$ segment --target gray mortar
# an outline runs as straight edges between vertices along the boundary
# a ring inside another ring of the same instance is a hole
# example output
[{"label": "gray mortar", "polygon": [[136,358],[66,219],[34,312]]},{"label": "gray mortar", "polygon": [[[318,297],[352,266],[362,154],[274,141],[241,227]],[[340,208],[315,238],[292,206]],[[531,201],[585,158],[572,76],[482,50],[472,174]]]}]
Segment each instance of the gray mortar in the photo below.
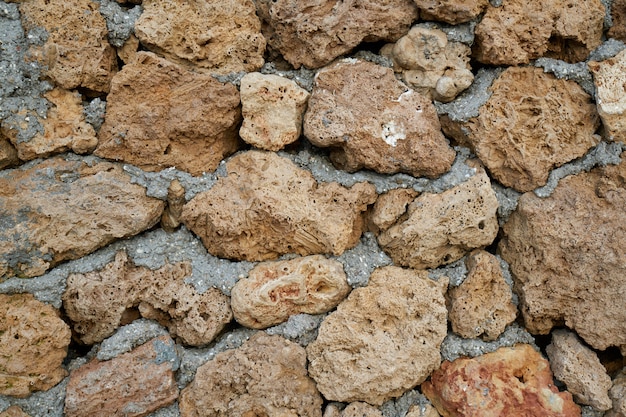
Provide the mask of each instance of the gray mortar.
[{"label": "gray mortar", "polygon": [[393,63],[391,59],[385,56],[379,55],[367,50],[360,50],[355,53],[352,57],[376,64],[383,67],[391,68],[393,67]]},{"label": "gray mortar", "polygon": [[380,409],[384,417],[405,417],[412,406],[417,406],[422,412],[420,415],[424,414],[428,405],[432,405],[430,401],[422,394],[416,390],[412,390],[406,392],[397,399],[388,401],[383,404]]},{"label": "gray mortar", "polygon": [[83,111],[86,121],[92,125],[97,132],[99,131],[103,123],[106,110],[106,101],[100,99],[100,98],[96,98],[89,102],[83,103]]},{"label": "gray mortar", "polygon": [[178,402],[174,402],[172,405],[161,408],[147,415],[147,417],[180,417],[180,413],[179,409]]},{"label": "gray mortar", "polygon": [[127,325],[118,328],[114,334],[101,342],[97,354],[97,359],[101,361],[108,360],[130,351],[136,347],[145,343],[149,340],[164,335],[169,335],[168,330],[155,321],[141,318],[143,319],[138,319]]},{"label": "gray mortar", "polygon": [[288,321],[267,329],[264,331],[268,334],[273,335],[279,335],[300,345],[303,347],[307,346],[317,338],[319,326],[328,314],[320,314],[316,315],[304,314],[298,314],[289,317]]},{"label": "gray mortar", "polygon": [[239,72],[234,72],[227,74],[212,74],[212,77],[222,83],[229,83],[235,85],[239,90],[241,81],[241,79],[247,74],[244,70]]},{"label": "gray mortar", "polygon": [[260,71],[263,74],[275,74],[292,80],[298,84],[302,88],[310,92],[313,90],[314,78],[316,74],[316,71],[302,67],[297,70],[280,70],[276,69],[275,64],[270,62],[264,64]]},{"label": "gray mortar", "polygon": [[605,31],[609,29],[613,26],[612,17],[612,4],[613,0],[601,0],[601,1],[605,8],[605,16],[603,26],[603,28]]},{"label": "gray mortar", "polygon": [[494,7],[500,7],[502,5],[503,1],[504,0],[489,0],[490,4]]},{"label": "gray mortar", "polygon": [[602,61],[613,57],[619,53],[626,48],[626,44],[619,40],[610,38],[599,46],[593,51],[590,54],[587,59],[587,61]]},{"label": "gray mortar", "polygon": [[464,257],[456,261],[447,265],[434,269],[429,269],[429,278],[439,281],[438,280],[443,277],[447,277],[449,280],[449,285],[453,287],[459,286],[465,279],[467,275],[468,271],[465,262],[466,257]]},{"label": "gray mortar", "polygon": [[511,214],[517,207],[519,199],[522,194],[511,188],[505,187],[496,182],[492,181],[491,185],[496,197],[498,204],[497,215],[500,228],[507,222]]},{"label": "gray mortar", "polygon": [[58,384],[47,391],[34,392],[28,398],[16,398],[0,395],[0,411],[5,411],[9,406],[18,405],[21,409],[32,417],[62,417],[64,414],[64,405],[66,389],[70,377],[67,377]]},{"label": "gray mortar", "polygon": [[126,41],[134,32],[134,26],[136,21],[139,17],[143,10],[141,6],[137,5],[130,9],[120,6],[117,2],[110,0],[91,0],[100,4],[99,12],[105,18],[108,32],[108,38],[110,43],[115,47],[122,47]]},{"label": "gray mortar", "polygon": [[379,267],[390,265],[392,261],[387,255],[379,246],[375,237],[371,232],[367,232],[362,235],[359,244],[355,247],[334,258],[343,264],[344,270],[347,276],[347,281],[353,288],[367,286],[369,277],[374,270]]},{"label": "gray mortar", "polygon": [[605,416],[605,412],[600,410],[598,410],[590,406],[586,405],[580,405],[581,409],[582,412],[581,417],[601,417]]},{"label": "gray mortar", "polygon": [[413,27],[421,27],[429,29],[437,29],[442,31],[446,34],[448,42],[459,42],[472,47],[475,37],[474,33],[478,20],[474,20],[468,22],[456,25],[451,25],[439,22],[425,22],[414,25]]},{"label": "gray mortar", "polygon": [[572,80],[579,84],[591,97],[595,99],[595,88],[592,76],[589,70],[586,62],[580,62],[572,64],[560,60],[549,58],[540,58],[535,61],[534,66],[543,68],[545,73],[553,73],[558,79]]},{"label": "gray mortar", "polygon": [[507,284],[512,290],[512,298],[511,300],[514,305],[517,306],[519,305],[519,298],[517,294],[513,291],[514,281],[511,274],[509,265],[500,255],[496,255],[496,257],[499,261],[503,276]]}]

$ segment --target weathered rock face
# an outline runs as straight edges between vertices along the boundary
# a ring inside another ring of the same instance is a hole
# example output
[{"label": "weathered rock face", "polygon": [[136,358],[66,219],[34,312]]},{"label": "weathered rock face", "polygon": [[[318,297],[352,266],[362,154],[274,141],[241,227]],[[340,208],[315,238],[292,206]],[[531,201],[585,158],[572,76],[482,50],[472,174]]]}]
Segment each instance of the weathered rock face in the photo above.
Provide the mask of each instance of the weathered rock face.
[{"label": "weathered rock face", "polygon": [[230,0],[216,1],[198,0],[191,2],[182,2],[174,0],[144,0],[142,4],[143,12],[135,25],[135,32],[142,44],[152,51],[182,65],[219,74],[226,74],[233,72],[258,70],[264,64],[265,39],[261,33],[261,23],[255,12],[255,6],[252,0]]},{"label": "weathered rock face", "polygon": [[95,359],[82,366],[71,373],[65,400],[65,415],[69,417],[85,417],[97,415],[116,416],[144,416],[157,409],[172,403],[178,396],[178,389],[174,376],[177,365],[175,345],[168,336],[161,336],[109,361],[101,362]]},{"label": "weathered rock face", "polygon": [[356,245],[362,232],[364,222],[361,213],[377,199],[374,187],[368,183],[358,183],[348,190],[336,183],[317,183],[309,172],[298,168],[289,160],[272,153],[249,151],[233,157],[226,165],[228,176],[220,179],[210,190],[199,194],[184,206],[182,220],[186,226],[200,237],[209,252],[216,256],[233,259],[259,261],[277,258],[280,254],[295,253],[303,256],[324,253],[341,254],[347,249]]},{"label": "weathered rock face", "polygon": [[626,211],[626,155],[622,153],[622,163],[616,166],[608,166],[562,179],[552,195],[544,200],[526,192],[520,199],[517,208],[503,228],[504,235],[499,247],[502,256],[509,264],[521,302],[520,307],[528,330],[534,333],[547,334],[553,326],[564,324],[575,331],[592,347],[603,350],[610,346],[626,347],[626,311],[623,307],[623,295],[626,290],[626,283],[623,278],[626,271]]},{"label": "weathered rock face", "polygon": [[4,411],[0,413],[0,417],[31,417],[23,411],[19,406],[11,406]]},{"label": "weathered rock face", "polygon": [[70,329],[59,316],[59,312],[52,307],[37,300],[30,294],[5,295],[0,293],[0,394],[26,398],[32,391],[48,390],[62,380],[67,374],[66,370],[62,367],[62,363],[67,354],[67,348],[71,339]]},{"label": "weathered rock face", "polygon": [[0,279],[16,276],[31,277],[41,275],[49,268],[64,260],[79,258],[117,239],[132,236],[156,224],[163,209],[163,203],[159,200],[147,197],[143,187],[131,183],[129,177],[118,164],[103,162],[86,162],[77,158],[66,160],[59,156],[17,169],[3,172],[0,176],[0,220],[3,226],[0,230]]},{"label": "weathered rock face", "polygon": [[110,93],[107,97],[107,108],[105,121],[100,130],[98,147],[94,153],[99,156],[134,164],[145,170],[154,171],[173,166],[195,175],[215,170],[220,161],[238,148],[238,124],[241,119],[238,90],[233,85],[220,83],[210,75],[194,73],[151,53],[139,52],[135,61],[126,65],[113,79]]},{"label": "weathered rock face", "polygon": [[316,382],[318,388],[327,400],[344,402],[363,401],[375,405],[380,405],[390,398],[398,396],[425,380],[441,361],[439,349],[447,330],[447,313],[443,296],[448,282],[439,283],[429,279],[426,271],[408,270],[392,266],[378,269],[372,273],[368,287],[356,288],[344,302],[322,322],[317,339],[306,348],[309,361],[309,373]]},{"label": "weathered rock face", "polygon": [[264,333],[258,333],[239,348],[218,354],[215,358],[198,368],[194,381],[182,391],[179,406],[182,417],[224,416],[226,412],[232,417],[263,416],[302,416],[321,417],[322,399],[313,382],[306,374],[306,355],[303,348],[278,336],[270,336]]},{"label": "weathered rock face", "polygon": [[608,36],[623,41],[621,42],[626,42],[626,0],[614,0],[611,5],[611,13],[613,25],[607,33]]},{"label": "weathered rock face", "polygon": [[[366,403],[360,402],[353,402],[346,407],[341,413],[341,417],[384,417],[380,410]],[[324,417],[329,417],[325,415]]]},{"label": "weathered rock face", "polygon": [[228,297],[221,293],[218,289],[212,288],[201,294],[196,291],[191,284],[184,283],[184,279],[192,274],[190,263],[167,264],[154,271],[144,267],[136,267],[129,260],[125,252],[118,252],[114,261],[106,265],[102,270],[83,274],[72,274],[68,277],[66,290],[63,295],[63,302],[66,313],[74,325],[74,330],[82,342],[89,344],[98,342],[111,335],[121,324],[133,308],[137,308],[142,317],[158,320],[162,325],[167,326],[172,336],[180,338],[187,345],[202,345],[210,343],[232,318]]},{"label": "weathered rock face", "polygon": [[437,177],[450,169],[455,155],[441,132],[441,127],[434,107],[428,99],[409,89],[395,79],[392,70],[369,62],[346,59],[321,70],[317,74],[304,123],[304,134],[314,145],[333,148],[331,155],[332,162],[343,170],[354,171],[364,167],[383,173],[405,172],[415,176]]},{"label": "weathered rock face", "polygon": [[329,311],[345,298],[350,290],[342,263],[327,259],[320,254],[291,260],[261,263],[251,270],[247,279],[240,279],[231,290],[231,303],[234,316],[238,323],[251,328],[263,329],[284,322],[292,315],[303,313],[312,314],[319,314]]},{"label": "weathered rock face", "polygon": [[454,25],[472,20],[482,13],[489,4],[487,0],[414,0],[420,10],[421,20],[433,20],[442,21]]},{"label": "weathered rock face", "polygon": [[609,392],[610,397],[612,400],[612,410],[607,413],[605,417],[622,417],[626,416],[626,370],[622,368],[622,371],[614,378],[612,387]]},{"label": "weathered rock face", "polygon": [[607,134],[611,140],[618,141],[626,141],[626,94],[624,94],[624,85],[626,85],[626,50],[624,50],[614,57],[600,62],[589,62],[589,67],[594,76],[594,82],[596,89],[597,110],[601,118]]},{"label": "weathered rock face", "polygon": [[398,221],[398,219],[406,213],[408,205],[420,194],[411,189],[395,189],[379,196],[369,216],[369,229],[377,233],[386,230]]},{"label": "weathered rock face", "polygon": [[308,0],[296,4],[289,0],[259,0],[257,4],[257,12],[264,22],[263,31],[269,46],[279,51],[287,61],[297,69],[302,65],[311,68],[319,68],[329,63],[337,57],[348,52],[362,42],[387,41],[395,41],[407,32],[411,24],[418,17],[418,9],[412,0],[354,0],[338,3],[328,0]]},{"label": "weathered rock face", "polygon": [[4,169],[16,165],[19,161],[17,151],[9,140],[3,136],[2,132],[0,130],[0,169]]},{"label": "weathered rock face", "polygon": [[522,344],[511,348],[503,347],[494,352],[471,359],[461,358],[452,362],[444,361],[440,368],[431,375],[431,379],[420,386],[423,392],[443,416],[475,417],[518,416],[538,416],[571,417],[581,415],[581,409],[573,402],[571,394],[567,392],[559,392],[554,383],[548,362],[529,345]]}]

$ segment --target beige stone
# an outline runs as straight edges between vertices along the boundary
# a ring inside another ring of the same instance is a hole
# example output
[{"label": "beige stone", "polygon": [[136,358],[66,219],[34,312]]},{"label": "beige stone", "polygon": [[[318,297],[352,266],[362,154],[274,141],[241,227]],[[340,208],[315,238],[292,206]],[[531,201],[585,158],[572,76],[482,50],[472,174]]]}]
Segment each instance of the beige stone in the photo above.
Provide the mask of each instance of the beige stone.
[{"label": "beige stone", "polygon": [[248,151],[232,158],[226,165],[228,176],[219,179],[210,190],[199,194],[184,206],[182,218],[184,224],[201,238],[205,246],[211,254],[225,258],[255,261],[274,259],[282,254],[295,253],[303,256],[307,255],[327,253],[338,255],[357,244],[364,226],[362,212],[377,199],[374,187],[368,183],[358,183],[347,189],[336,183],[317,183],[309,172],[298,168],[289,160],[272,153],[256,151]]},{"label": "beige stone", "polygon": [[341,417],[383,417],[382,413],[379,409],[372,406],[366,403],[362,402],[353,402],[346,407],[341,413]]},{"label": "beige stone", "polygon": [[19,397],[25,397],[34,391],[48,390],[58,383],[67,375],[67,371],[63,368],[62,363],[67,354],[67,349],[71,339],[70,328],[61,320],[58,310],[37,300],[30,294],[20,294],[10,295],[0,294],[0,394]]},{"label": "beige stone", "polygon": [[178,179],[173,179],[168,188],[167,201],[167,205],[161,217],[161,227],[168,232],[172,232],[180,226],[183,207],[186,202],[185,195],[185,189],[181,184]]},{"label": "beige stone", "polygon": [[117,48],[117,54],[120,59],[125,63],[123,64],[128,64],[132,62],[137,57],[137,53],[140,45],[138,38],[132,33],[130,36],[124,43],[121,47]]},{"label": "beige stone", "polygon": [[4,224],[0,231],[0,280],[14,276],[31,277],[42,275],[49,268],[65,260],[80,258],[118,239],[132,236],[149,228],[158,222],[163,209],[163,203],[158,199],[147,197],[144,187],[133,184],[120,165],[106,162],[88,162],[77,157],[56,157],[6,172],[0,179],[0,217]]},{"label": "beige stone", "polygon": [[30,417],[30,415],[29,415],[22,410],[19,406],[11,406],[4,411],[0,413],[0,417]]},{"label": "beige stone", "polygon": [[264,333],[258,333],[239,348],[218,354],[215,358],[198,368],[194,381],[182,391],[179,403],[181,417],[229,416],[234,417],[263,416],[282,416],[322,417],[322,399],[313,382],[306,374],[306,354],[302,347],[279,336],[270,336]]},{"label": "beige stone", "polygon": [[594,82],[596,89],[596,99],[597,109],[603,123],[606,133],[610,140],[617,141],[626,142],[626,96],[625,92],[626,78],[626,50],[623,50],[614,57],[600,62],[595,62],[591,61],[588,65],[594,76]]},{"label": "beige stone", "polygon": [[315,145],[322,147],[331,147],[331,159],[336,166],[347,171],[354,171],[364,168],[387,174],[405,172],[415,176],[437,177],[449,170],[454,160],[455,154],[442,133],[440,123],[433,104],[426,98],[396,80],[392,70],[369,62],[345,59],[318,71],[304,122],[304,135]]},{"label": "beige stone", "polygon": [[608,411],[605,415],[605,417],[626,417],[626,369],[622,369],[622,370],[613,380],[613,384],[609,392],[609,395],[612,400],[612,409]]},{"label": "beige stone", "polygon": [[447,313],[443,296],[448,283],[430,280],[426,271],[409,270],[393,266],[376,269],[371,275],[368,286],[356,289],[322,322],[317,339],[308,345],[309,373],[316,382],[318,388],[327,400],[344,402],[363,401],[373,405],[380,405],[385,401],[398,396],[425,380],[441,361],[439,349],[447,331]]},{"label": "beige stone", "polygon": [[414,405],[410,407],[408,413],[407,411],[406,417],[440,417],[440,415],[436,408],[430,404],[423,404],[418,405]]},{"label": "beige stone", "polygon": [[407,211],[407,206],[420,194],[412,189],[395,189],[383,194],[378,197],[369,217],[369,229],[377,233],[386,230],[398,221]]},{"label": "beige stone", "polygon": [[258,70],[264,63],[263,56],[266,44],[265,39],[261,33],[261,23],[255,12],[255,6],[253,0],[224,0],[218,1],[198,0],[187,2],[172,0],[144,0],[142,4],[143,12],[135,24],[135,32],[141,43],[154,52],[164,56],[169,60],[198,70],[221,74],[243,71],[248,72]]},{"label": "beige stone", "polygon": [[475,18],[481,14],[489,4],[488,0],[414,0],[420,10],[421,20],[431,20],[442,21],[453,25],[466,22]]},{"label": "beige stone", "polygon": [[607,31],[607,36],[614,38],[623,42],[626,42],[626,0],[614,0],[611,4],[611,14],[613,26]]},{"label": "beige stone", "polygon": [[17,151],[12,144],[9,139],[4,136],[0,129],[0,170],[5,169],[17,164],[19,160],[17,153]]},{"label": "beige stone", "polygon": [[95,359],[73,371],[67,387],[64,412],[66,417],[80,417],[103,416],[111,417],[144,416],[157,409],[172,403],[179,396],[174,374],[176,358],[175,343],[167,336],[162,336],[151,340],[129,352],[107,361],[101,362]]}]

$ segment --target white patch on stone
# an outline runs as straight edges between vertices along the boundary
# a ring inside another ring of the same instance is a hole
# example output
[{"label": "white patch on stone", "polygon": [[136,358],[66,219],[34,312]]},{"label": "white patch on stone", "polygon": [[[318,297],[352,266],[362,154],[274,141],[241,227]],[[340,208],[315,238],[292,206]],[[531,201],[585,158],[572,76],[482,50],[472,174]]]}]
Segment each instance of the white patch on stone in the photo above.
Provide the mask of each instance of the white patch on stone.
[{"label": "white patch on stone", "polygon": [[406,137],[404,126],[396,124],[393,120],[383,125],[381,135],[383,140],[392,147],[396,146],[398,140],[402,140],[407,138]]}]

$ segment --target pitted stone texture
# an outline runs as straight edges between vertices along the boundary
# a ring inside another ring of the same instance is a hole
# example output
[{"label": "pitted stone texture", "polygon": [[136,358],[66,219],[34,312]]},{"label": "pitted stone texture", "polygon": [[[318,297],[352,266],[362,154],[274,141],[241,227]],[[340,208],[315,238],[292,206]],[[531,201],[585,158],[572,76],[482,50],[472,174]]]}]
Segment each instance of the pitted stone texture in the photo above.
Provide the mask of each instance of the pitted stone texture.
[{"label": "pitted stone texture", "polygon": [[626,48],[614,57],[600,62],[589,62],[589,67],[593,73],[596,90],[596,97],[597,109],[602,121],[608,137],[612,140],[618,142],[626,142],[626,52]]},{"label": "pitted stone texture", "polygon": [[392,70],[369,62],[346,59],[318,71],[304,122],[304,134],[314,145],[332,148],[331,157],[333,163],[342,169],[352,171],[364,168],[387,174],[403,172],[416,176],[438,177],[449,170],[454,160],[455,154],[442,133],[436,111],[430,100],[411,90],[395,79]]},{"label": "pitted stone texture", "polygon": [[186,417],[230,416],[235,417],[262,416],[283,416],[322,417],[322,399],[313,382],[306,374],[306,354],[302,347],[279,336],[270,336],[261,332],[251,338],[239,348],[220,353],[215,358],[198,368],[194,381],[182,391],[179,403],[181,416]]},{"label": "pitted stone texture", "polygon": [[420,10],[420,15],[422,20],[431,20],[442,21],[454,25],[472,20],[481,14],[489,4],[489,0],[414,0]]},{"label": "pitted stone texture", "polygon": [[376,233],[386,230],[398,221],[407,212],[407,206],[420,194],[412,189],[395,189],[379,196],[369,216],[368,228]]},{"label": "pitted stone texture", "polygon": [[4,137],[0,130],[0,170],[16,165],[19,161],[17,151],[9,140],[9,139]]},{"label": "pitted stone texture", "polygon": [[375,187],[368,183],[357,183],[348,190],[337,183],[317,183],[309,172],[298,168],[289,160],[272,153],[257,151],[249,151],[233,157],[226,165],[228,176],[222,178],[208,191],[199,194],[184,206],[182,218],[185,225],[200,237],[209,252],[217,257],[253,261],[276,259],[280,254],[296,253],[302,256],[325,253],[339,255],[358,243],[364,226],[362,212],[376,200]]},{"label": "pitted stone texture", "polygon": [[311,314],[322,314],[332,309],[347,296],[350,290],[341,262],[328,259],[320,254],[291,260],[261,263],[251,270],[247,279],[240,279],[231,290],[231,304],[234,316],[238,323],[251,328],[262,329],[284,322],[291,316],[302,313]]},{"label": "pitted stone texture", "polygon": [[21,2],[20,10],[24,27],[27,31],[37,27],[44,28],[48,34],[47,40],[43,46],[32,47],[31,52],[44,68],[44,74],[53,80],[56,85],[68,90],[81,87],[100,92],[109,92],[111,79],[117,70],[117,58],[114,48],[108,43],[106,21],[98,10],[98,3],[88,0],[77,0],[70,2],[63,0],[29,0]]},{"label": "pitted stone texture", "polygon": [[113,79],[110,93],[107,97],[107,108],[105,121],[99,132],[99,144],[95,152],[98,156],[119,160],[136,165],[145,170],[157,171],[167,167],[175,167],[195,175],[215,170],[221,160],[238,149],[238,124],[241,119],[239,94],[235,86],[218,82],[211,75],[194,73],[149,52],[139,52],[135,61],[125,66]]},{"label": "pitted stone texture", "polygon": [[385,401],[398,396],[422,382],[439,366],[441,359],[439,349],[447,330],[447,313],[443,296],[448,281],[437,282],[429,279],[426,271],[409,270],[390,266],[375,270],[371,275],[368,286],[355,289],[343,303],[321,323],[317,339],[307,347],[309,363],[309,373],[327,400],[345,402],[362,401],[379,406]]},{"label": "pitted stone texture", "polygon": [[109,417],[146,416],[151,412],[171,403],[179,396],[174,374],[178,364],[174,342],[167,336],[161,336],[111,360],[102,362],[95,359],[73,371],[70,376],[65,401],[65,416],[72,417],[111,416]]},{"label": "pitted stone texture", "polygon": [[406,215],[401,217],[397,222],[378,236],[378,241],[382,249],[393,259],[396,264],[417,269],[433,268],[456,261],[465,255],[470,250],[487,246],[492,243],[498,233],[498,224],[496,214],[498,203],[488,177],[483,169],[479,167],[476,174],[464,183],[440,194],[422,193],[408,207]]},{"label": "pitted stone texture", "polygon": [[11,406],[4,411],[0,413],[0,417],[31,417],[31,416],[27,414],[18,406]]},{"label": "pitted stone texture", "polygon": [[494,65],[515,65],[524,64],[543,56],[562,60],[572,63],[583,61],[601,42],[605,12],[604,6],[600,0],[555,0],[551,1],[531,0],[507,0],[499,7],[489,7],[482,20],[477,26],[475,32],[476,40],[475,57],[482,63]]},{"label": "pitted stone texture", "polygon": [[34,391],[48,390],[61,381],[67,374],[66,370],[62,367],[62,363],[67,354],[67,348],[70,343],[71,337],[70,329],[64,321],[59,317],[59,313],[56,309],[37,300],[30,294],[22,294],[10,295],[0,294],[0,394],[21,397],[25,397]]},{"label": "pitted stone texture", "polygon": [[533,193],[526,193],[519,200],[517,209],[503,227],[504,234],[499,246],[501,255],[509,264],[515,283],[515,290],[520,296],[520,309],[524,317],[526,327],[531,333],[547,334],[553,326],[566,325],[593,347],[602,350],[610,346],[620,346],[626,350],[626,312],[623,301],[626,284],[624,277],[626,273],[626,193],[626,154],[622,152],[620,165],[596,168],[591,171],[562,179],[551,196],[542,200]]},{"label": "pitted stone texture", "polygon": [[240,90],[242,106],[243,122],[239,132],[242,139],[247,143],[264,150],[277,151],[298,139],[302,130],[302,120],[309,96],[308,92],[300,87],[293,81],[277,75],[270,74],[266,75],[257,72],[247,74],[241,79]]},{"label": "pitted stone texture", "polygon": [[617,39],[623,42],[626,42],[626,0],[613,0],[611,4],[611,14],[613,25],[607,32],[607,36]]},{"label": "pitted stone texture", "polygon": [[83,343],[90,344],[101,341],[112,334],[132,313],[132,309],[136,308],[143,317],[156,320],[168,328],[171,335],[190,345],[205,345],[212,341],[232,318],[228,297],[213,287],[200,295],[192,285],[184,282],[185,278],[191,275],[191,265],[187,262],[172,264],[167,263],[162,267],[154,271],[147,268],[134,266],[125,252],[118,252],[114,261],[106,265],[102,270],[83,274],[69,274],[63,298],[64,307],[67,315],[74,324],[74,331]]},{"label": "pitted stone texture", "polygon": [[465,358],[458,359],[453,362],[444,361],[441,367],[432,374],[431,379],[420,386],[423,392],[443,416],[452,417],[538,416],[553,417],[577,417],[581,415],[581,410],[573,401],[570,392],[560,392],[554,384],[548,361],[544,358],[529,345],[521,344],[514,347],[503,347],[494,352],[471,359]]},{"label": "pitted stone texture", "polygon": [[65,260],[80,258],[118,239],[132,236],[157,224],[164,205],[160,200],[147,197],[143,187],[131,183],[119,164],[74,158],[55,157],[3,173],[0,177],[0,266],[0,280],[14,276],[31,277],[42,275],[49,268]]},{"label": "pitted stone texture", "polygon": [[626,367],[613,379],[613,384],[609,392],[609,395],[612,400],[612,409],[604,416],[609,417],[626,417]]},{"label": "pitted stone texture", "polygon": [[568,391],[572,394],[579,404],[589,405],[598,410],[606,411],[612,407],[612,402],[607,393],[612,385],[612,381],[595,352],[583,345],[574,333],[564,330],[558,330],[552,333],[552,343],[545,348],[548,356],[551,368],[555,377],[566,385]]},{"label": "pitted stone texture", "polygon": [[287,61],[297,69],[302,65],[311,68],[319,68],[329,63],[336,58],[350,51],[362,42],[395,41],[407,32],[411,24],[418,17],[418,9],[412,0],[353,0],[338,2],[327,0],[307,0],[295,3],[290,0],[258,0],[257,11],[264,22],[263,31],[269,46],[279,51]]},{"label": "pitted stone texture", "polygon": [[190,2],[184,2],[173,0],[144,0],[142,4],[143,12],[135,24],[135,32],[142,44],[152,51],[164,56],[169,60],[197,70],[220,74],[244,71],[248,72],[260,69],[264,62],[263,56],[266,44],[265,39],[261,33],[261,23],[255,12],[254,2],[250,0],[223,0],[219,1],[197,0]]},{"label": "pitted stone texture", "polygon": [[378,409],[366,403],[362,402],[353,402],[346,407],[341,413],[341,417],[383,417],[382,412]]}]

